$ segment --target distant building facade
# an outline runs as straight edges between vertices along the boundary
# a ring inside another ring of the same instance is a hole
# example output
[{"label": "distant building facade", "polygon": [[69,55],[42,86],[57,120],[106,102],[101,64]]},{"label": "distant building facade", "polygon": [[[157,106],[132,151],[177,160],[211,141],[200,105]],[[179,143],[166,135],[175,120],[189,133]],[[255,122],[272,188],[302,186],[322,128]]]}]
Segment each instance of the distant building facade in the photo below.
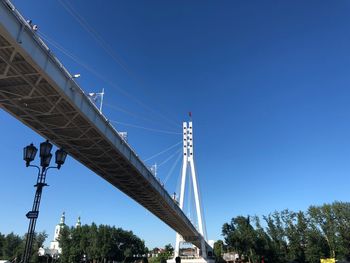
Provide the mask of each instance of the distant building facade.
[{"label": "distant building facade", "polygon": [[230,263],[231,261],[232,263],[236,262],[237,259],[239,259],[239,254],[236,252],[228,252],[223,254],[223,258],[226,262]]}]

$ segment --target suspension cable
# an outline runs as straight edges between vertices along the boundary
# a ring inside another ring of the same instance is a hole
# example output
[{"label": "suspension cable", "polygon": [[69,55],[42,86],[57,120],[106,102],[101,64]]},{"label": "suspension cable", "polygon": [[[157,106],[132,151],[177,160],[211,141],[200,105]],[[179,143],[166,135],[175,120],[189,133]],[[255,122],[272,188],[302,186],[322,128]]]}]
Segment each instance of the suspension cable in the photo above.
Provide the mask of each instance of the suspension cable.
[{"label": "suspension cable", "polygon": [[[63,0],[58,0],[59,2],[67,12],[77,20],[77,21],[94,39],[109,55],[115,62],[119,65],[131,76],[135,78],[137,82],[143,86],[145,86],[141,80],[137,77],[121,59],[110,46],[94,28],[74,9],[71,4]],[[130,95],[127,95],[140,105],[146,109],[161,117],[165,120],[170,124],[175,125],[175,127],[179,127],[177,122],[168,118],[159,112],[153,109],[135,97]]]},{"label": "suspension cable", "polygon": [[166,176],[163,182],[165,185],[167,182],[170,178],[173,173],[173,172],[181,158],[182,154],[181,151],[180,151],[178,156],[176,160],[173,164]]},{"label": "suspension cable", "polygon": [[172,145],[169,147],[149,157],[145,159],[144,158],[144,162],[146,162],[166,152],[170,150],[178,145],[182,143],[182,141],[178,142],[176,144]]},{"label": "suspension cable", "polygon": [[164,161],[157,165],[159,167],[165,164],[175,156],[177,156],[175,155],[183,149],[181,148],[179,149],[174,153],[171,155],[166,159]]},{"label": "suspension cable", "polygon": [[112,120],[108,120],[112,123],[116,123],[117,124],[131,127],[141,129],[155,132],[167,134],[174,134],[176,135],[183,134],[178,132],[173,131],[165,130],[150,128],[142,126],[131,124],[123,122]]},{"label": "suspension cable", "polygon": [[133,75],[127,66],[116,53],[116,52],[112,50],[112,49],[95,29],[77,12],[72,6],[69,2],[65,2],[64,0],[58,0],[62,7],[80,24],[86,32],[88,32],[93,38],[117,64],[119,64],[128,74]]},{"label": "suspension cable", "polygon": [[125,109],[119,106],[118,106],[104,102],[104,106],[105,106],[112,109],[117,111],[122,112],[129,115],[139,119],[142,120],[154,123],[159,124],[159,122],[154,120],[135,113]]},{"label": "suspension cable", "polygon": [[[38,32],[41,38],[42,38],[53,46],[58,50],[78,64],[85,68],[88,71],[109,85],[115,88],[116,89],[125,96],[130,98],[131,97],[132,97],[129,93],[125,92],[120,86],[113,82],[109,80],[86,63],[82,61],[76,56],[70,52],[68,51],[59,44],[42,32]],[[148,121],[155,123],[157,123],[157,121],[147,118],[135,113],[129,111],[118,106],[112,105],[105,102],[104,105],[113,109],[130,115],[143,120]]]}]

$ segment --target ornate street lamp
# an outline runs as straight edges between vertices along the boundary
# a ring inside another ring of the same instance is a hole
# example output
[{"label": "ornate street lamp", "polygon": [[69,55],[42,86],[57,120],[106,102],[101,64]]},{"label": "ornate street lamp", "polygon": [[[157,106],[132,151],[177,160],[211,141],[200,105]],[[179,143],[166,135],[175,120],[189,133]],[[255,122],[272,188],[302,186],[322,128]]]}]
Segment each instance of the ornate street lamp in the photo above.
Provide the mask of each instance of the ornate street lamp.
[{"label": "ornate street lamp", "polygon": [[27,168],[30,164],[30,162],[34,160],[37,152],[37,149],[33,144],[32,142],[31,144],[25,147],[23,151],[23,158],[26,162],[26,163]]},{"label": "ornate street lamp", "polygon": [[51,153],[50,154],[52,147],[53,147],[51,143],[50,144],[48,140],[46,141],[41,143],[40,146],[40,157],[42,158],[50,155]]},{"label": "ornate street lamp", "polygon": [[57,169],[61,169],[60,168],[64,163],[67,156],[67,153],[62,149],[60,149],[56,151],[55,156],[55,162],[57,165]]},{"label": "ornate street lamp", "polygon": [[40,167],[36,165],[31,165],[31,163],[35,158],[37,152],[37,148],[32,144],[31,144],[23,148],[23,158],[26,163],[26,167],[34,167],[38,169],[38,175],[36,185],[35,184],[36,189],[32,210],[27,213],[26,216],[30,220],[27,234],[25,248],[22,263],[28,263],[31,255],[32,246],[35,230],[36,222],[38,217],[41,198],[43,186],[44,187],[48,185],[45,183],[47,171],[52,168],[60,169],[64,163],[67,156],[67,153],[62,149],[56,150],[55,157],[55,162],[58,166],[49,166],[52,158],[51,149],[52,151],[52,144],[48,140],[40,144]]}]

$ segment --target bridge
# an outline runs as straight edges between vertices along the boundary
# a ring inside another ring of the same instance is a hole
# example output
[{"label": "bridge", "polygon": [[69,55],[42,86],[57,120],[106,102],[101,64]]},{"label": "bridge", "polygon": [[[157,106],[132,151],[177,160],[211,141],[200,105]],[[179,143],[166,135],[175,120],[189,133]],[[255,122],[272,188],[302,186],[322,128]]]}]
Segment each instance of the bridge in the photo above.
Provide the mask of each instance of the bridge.
[{"label": "bridge", "polygon": [[164,188],[158,181],[137,154],[120,135],[118,132],[100,112],[74,80],[72,76],[37,35],[33,29],[9,1],[5,0],[0,0],[0,107],[27,126],[59,147],[63,148],[74,158],[133,199],[151,212],[182,236],[184,240],[200,248],[204,241],[207,252],[212,250],[203,237]]}]

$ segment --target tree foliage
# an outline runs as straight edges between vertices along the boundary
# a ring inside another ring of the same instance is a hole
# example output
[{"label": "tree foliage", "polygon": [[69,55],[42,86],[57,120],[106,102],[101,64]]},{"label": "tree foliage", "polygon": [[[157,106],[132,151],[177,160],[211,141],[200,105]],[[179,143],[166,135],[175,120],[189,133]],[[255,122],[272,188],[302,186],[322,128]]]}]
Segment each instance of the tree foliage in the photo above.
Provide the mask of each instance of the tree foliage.
[{"label": "tree foliage", "polygon": [[65,227],[61,230],[59,238],[59,243],[62,250],[62,254],[60,258],[61,262],[82,262],[84,261],[98,263],[115,261],[122,262],[131,262],[134,257],[140,257],[147,252],[144,243],[145,242],[131,232],[119,228],[103,225],[98,226],[94,223],[91,225],[84,225],[80,227],[72,228]]},{"label": "tree foliage", "polygon": [[336,202],[332,204],[325,204],[321,206],[310,206],[307,212],[295,212],[288,210],[273,213],[262,217],[266,226],[262,227],[258,217],[249,217],[239,216],[232,218],[231,222],[223,224],[222,230],[227,251],[234,251],[240,254],[249,262],[260,262],[263,257],[265,262],[283,263],[288,262],[311,263],[319,263],[321,258],[334,257],[339,260],[350,260],[350,203]]},{"label": "tree foliage", "polygon": [[213,251],[216,258],[216,262],[224,262],[222,255],[223,256],[225,246],[223,241],[221,240],[219,240],[214,243]]},{"label": "tree foliage", "polygon": [[[10,234],[6,235],[0,233],[0,259],[10,260],[14,262],[20,262],[23,255],[25,244],[26,239],[26,235],[22,237],[11,232]],[[38,255],[38,250],[42,245],[47,237],[47,235],[44,231],[40,233],[35,233],[34,236],[32,252],[31,261],[34,262],[39,262]]]}]

